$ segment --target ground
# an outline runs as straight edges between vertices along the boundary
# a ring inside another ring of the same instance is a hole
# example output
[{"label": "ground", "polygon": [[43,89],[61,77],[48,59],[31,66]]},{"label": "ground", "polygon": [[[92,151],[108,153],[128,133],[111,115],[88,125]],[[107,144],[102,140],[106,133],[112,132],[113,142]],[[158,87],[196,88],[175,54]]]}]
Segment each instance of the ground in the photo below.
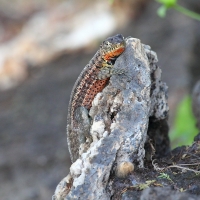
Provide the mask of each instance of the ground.
[{"label": "ground", "polygon": [[[199,160],[200,156],[200,145],[199,134],[192,146],[188,147],[185,146],[179,147],[170,152],[168,156],[160,159],[156,159],[152,161],[145,161],[145,169],[137,169],[127,178],[123,180],[123,179],[114,180],[114,184],[117,192],[112,199],[120,199],[127,200],[132,198],[137,199],[141,196],[142,191],[146,188],[151,187],[151,189],[146,190],[142,195],[144,199],[153,200],[163,197],[168,200],[169,199],[190,199],[188,198],[200,199],[200,181],[199,174],[200,164]],[[150,195],[152,192],[154,195]]]}]

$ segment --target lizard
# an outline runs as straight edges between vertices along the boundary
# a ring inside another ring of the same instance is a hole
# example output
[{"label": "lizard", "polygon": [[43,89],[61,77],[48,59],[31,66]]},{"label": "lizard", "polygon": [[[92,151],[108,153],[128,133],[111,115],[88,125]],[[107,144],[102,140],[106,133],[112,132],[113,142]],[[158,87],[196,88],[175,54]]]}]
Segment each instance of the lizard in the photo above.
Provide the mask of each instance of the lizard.
[{"label": "lizard", "polygon": [[71,93],[68,109],[67,126],[67,136],[68,146],[72,163],[76,161],[79,157],[79,149],[81,144],[86,142],[86,139],[89,139],[91,144],[90,129],[90,124],[89,111],[92,105],[92,102],[97,93],[101,92],[107,84],[112,74],[121,74],[126,72],[123,70],[113,68],[115,60],[124,52],[125,48],[125,38],[120,34],[116,35],[108,38],[102,42],[99,49],[90,61],[88,65],[85,66],[75,83]]}]

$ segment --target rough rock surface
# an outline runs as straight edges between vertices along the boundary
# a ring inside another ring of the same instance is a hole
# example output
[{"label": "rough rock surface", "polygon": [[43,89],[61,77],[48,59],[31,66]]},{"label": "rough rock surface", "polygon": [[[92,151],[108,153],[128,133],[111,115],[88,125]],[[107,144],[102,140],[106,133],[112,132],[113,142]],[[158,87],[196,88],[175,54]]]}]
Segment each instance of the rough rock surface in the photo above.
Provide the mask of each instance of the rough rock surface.
[{"label": "rough rock surface", "polygon": [[[90,110],[90,115],[93,120],[91,128],[91,133],[93,140],[87,152],[82,154],[81,158],[76,161],[70,168],[70,173],[73,181],[71,190],[65,199],[110,199],[114,191],[112,187],[112,182],[109,177],[122,162],[136,163],[140,169],[144,167],[145,147],[145,143],[148,139],[147,134],[149,126],[149,117],[153,118],[153,123],[162,120],[167,120],[168,114],[167,95],[167,88],[165,84],[161,82],[161,70],[156,66],[157,58],[155,52],[151,51],[149,46],[143,45],[138,39],[130,38],[126,40],[127,46],[125,51],[117,60],[115,64],[116,68],[124,69],[128,72],[123,75],[113,75],[108,86],[100,93],[96,97],[93,102],[93,106]],[[165,139],[167,139],[167,132],[165,132]],[[166,150],[170,147],[166,146]],[[158,128],[154,127],[155,131]],[[151,137],[154,141],[154,136]]]}]

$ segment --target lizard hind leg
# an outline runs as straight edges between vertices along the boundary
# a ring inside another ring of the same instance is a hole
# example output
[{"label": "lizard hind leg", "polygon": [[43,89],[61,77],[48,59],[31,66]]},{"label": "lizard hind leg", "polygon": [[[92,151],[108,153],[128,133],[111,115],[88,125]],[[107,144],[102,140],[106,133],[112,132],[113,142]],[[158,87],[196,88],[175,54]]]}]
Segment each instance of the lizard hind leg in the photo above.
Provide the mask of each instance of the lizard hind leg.
[{"label": "lizard hind leg", "polygon": [[80,125],[79,124],[79,128],[77,128],[77,132],[79,143],[80,144],[76,144],[79,148],[77,154],[78,152],[78,156],[77,158],[82,155],[82,153],[86,152],[92,142],[92,136],[90,134],[90,130],[91,120],[89,116],[88,109],[83,106],[81,106],[77,108],[75,112],[75,118]]},{"label": "lizard hind leg", "polygon": [[81,107],[76,108],[75,113],[75,117],[76,121],[80,123],[82,128],[77,130],[79,139],[79,143],[82,144],[80,143],[84,143],[86,142],[86,138],[90,138],[91,137],[90,134],[90,122],[91,124],[90,120],[91,120],[89,117],[88,110],[83,106],[79,106]]}]

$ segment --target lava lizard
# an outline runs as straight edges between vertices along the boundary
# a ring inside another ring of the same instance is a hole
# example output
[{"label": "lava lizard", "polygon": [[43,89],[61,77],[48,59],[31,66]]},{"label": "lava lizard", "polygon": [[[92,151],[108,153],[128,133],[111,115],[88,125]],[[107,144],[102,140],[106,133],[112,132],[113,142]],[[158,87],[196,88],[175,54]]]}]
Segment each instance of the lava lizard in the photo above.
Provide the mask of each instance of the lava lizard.
[{"label": "lava lizard", "polygon": [[125,48],[125,42],[124,37],[120,34],[116,35],[108,38],[101,44],[99,49],[94,56],[90,61],[85,67],[79,76],[72,90],[68,108],[67,129],[67,134],[68,146],[72,163],[76,161],[79,157],[79,151],[80,145],[88,140],[89,140],[91,144],[90,130],[90,126],[89,109],[91,108],[92,102],[97,93],[101,92],[107,84],[111,75],[114,74],[120,74],[125,73],[124,70],[117,69],[113,68],[114,63],[118,56],[119,56],[124,52]]}]

